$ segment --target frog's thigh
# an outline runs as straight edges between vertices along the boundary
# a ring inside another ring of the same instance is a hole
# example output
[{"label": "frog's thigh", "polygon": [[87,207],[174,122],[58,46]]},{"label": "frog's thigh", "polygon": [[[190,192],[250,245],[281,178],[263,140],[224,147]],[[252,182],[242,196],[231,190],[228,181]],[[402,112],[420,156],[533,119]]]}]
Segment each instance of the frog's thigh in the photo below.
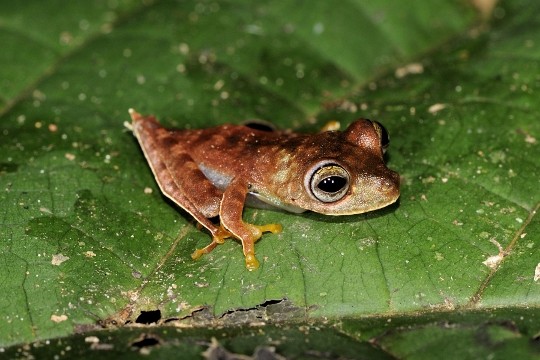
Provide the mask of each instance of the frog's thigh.
[{"label": "frog's thigh", "polygon": [[[219,228],[212,223],[208,218],[217,215],[219,211],[218,204],[220,199],[214,199],[210,201],[205,197],[206,205],[199,207],[202,201],[194,201],[188,195],[180,182],[174,177],[175,173],[170,170],[175,165],[176,160],[167,164],[164,159],[170,158],[171,146],[178,141],[171,136],[163,136],[165,130],[152,118],[144,118],[136,117],[133,122],[133,131],[138,140],[161,190],[164,194],[189,213],[213,234],[218,232]],[[212,201],[215,203],[214,208],[210,205]],[[191,158],[186,160],[193,162]],[[185,160],[185,156],[180,156]],[[179,155],[183,154],[181,151]]]},{"label": "frog's thigh", "polygon": [[223,193],[213,185],[209,179],[208,180],[188,153],[185,153],[174,154],[174,157],[169,157],[166,161],[166,165],[169,172],[174,180],[176,185],[197,209],[208,218],[214,217],[219,215],[219,209],[221,200]]},{"label": "frog's thigh", "polygon": [[218,232],[220,229],[207,218],[211,217],[216,215],[209,215],[203,211],[188,197],[185,189],[179,186],[178,178],[176,180],[169,170],[165,162],[158,159],[152,161],[152,168],[157,179],[159,185],[163,193],[179,206],[185,210],[195,218],[200,223],[208,229],[212,233]]}]

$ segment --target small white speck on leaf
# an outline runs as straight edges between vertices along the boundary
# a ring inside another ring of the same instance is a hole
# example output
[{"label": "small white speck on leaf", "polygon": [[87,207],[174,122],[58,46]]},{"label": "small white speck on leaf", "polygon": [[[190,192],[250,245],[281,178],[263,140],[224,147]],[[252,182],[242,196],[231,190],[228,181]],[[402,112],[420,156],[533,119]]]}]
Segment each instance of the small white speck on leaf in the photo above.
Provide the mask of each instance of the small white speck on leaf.
[{"label": "small white speck on leaf", "polygon": [[70,259],[68,258],[70,257],[65,256],[60,253],[61,254],[56,254],[52,256],[52,262],[51,260],[52,265],[58,266],[62,264],[64,262]]},{"label": "small white speck on leaf", "polygon": [[536,283],[539,279],[540,281],[540,263],[538,263],[535,269],[534,276],[534,278],[533,278]]},{"label": "small white speck on leaf", "polygon": [[77,157],[74,154],[70,153],[66,153],[65,156],[66,159],[70,161],[72,161]]},{"label": "small white speck on leaf", "polygon": [[324,23],[318,22],[313,26],[313,33],[317,35],[319,35],[323,33],[325,29]]},{"label": "small white speck on leaf", "polygon": [[218,91],[222,89],[225,84],[224,80],[221,79],[217,81],[214,85],[214,90]]},{"label": "small white speck on leaf", "polygon": [[87,258],[91,258],[96,256],[96,254],[92,251],[86,251],[84,254]]},{"label": "small white speck on leaf", "polygon": [[151,189],[153,188],[147,187],[144,188],[144,193],[147,194],[152,194],[153,190]]},{"label": "small white speck on leaf", "polygon": [[93,344],[101,342],[100,341],[100,339],[96,336],[89,336],[84,339],[85,341],[85,343],[89,343]]},{"label": "small white speck on leaf", "polygon": [[188,54],[190,49],[188,44],[184,43],[180,43],[178,48],[181,54],[186,55]]},{"label": "small white speck on leaf", "polygon": [[428,109],[428,111],[429,113],[434,114],[446,108],[448,106],[446,105],[447,104],[438,103],[431,105]]},{"label": "small white speck on leaf", "polygon": [[59,323],[67,320],[68,318],[67,316],[63,314],[64,315],[56,315],[52,314],[50,319],[54,322],[57,323]]}]

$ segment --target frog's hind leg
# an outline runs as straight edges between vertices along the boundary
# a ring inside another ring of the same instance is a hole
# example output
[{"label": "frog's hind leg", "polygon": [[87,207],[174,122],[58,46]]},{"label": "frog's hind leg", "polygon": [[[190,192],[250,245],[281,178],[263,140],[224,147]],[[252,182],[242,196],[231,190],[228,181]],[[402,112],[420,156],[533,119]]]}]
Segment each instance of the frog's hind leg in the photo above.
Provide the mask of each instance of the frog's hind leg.
[{"label": "frog's hind leg", "polygon": [[226,238],[232,237],[232,234],[222,226],[214,224],[208,218],[219,216],[219,208],[223,193],[212,184],[204,175],[190,156],[186,153],[181,153],[176,155],[170,160],[166,162],[166,166],[173,175],[175,183],[194,210],[190,211],[186,207],[179,204],[195,218],[200,224],[208,229],[212,235],[212,239],[211,243],[201,249],[196,249],[191,255],[193,259],[197,259],[203,255],[211,252],[218,244],[223,244]]},{"label": "frog's hind leg", "polygon": [[152,117],[143,117],[134,111],[130,112],[133,121],[132,129],[141,146],[158,184],[163,194],[194,217],[200,224],[209,230],[212,235],[212,242],[204,248],[194,252],[192,257],[196,258],[212,250],[226,238],[232,235],[223,228],[211,222],[209,218],[217,216],[219,212],[219,206],[223,193],[212,184],[204,175],[193,160],[185,150],[181,138],[175,136],[176,133],[165,129]]}]

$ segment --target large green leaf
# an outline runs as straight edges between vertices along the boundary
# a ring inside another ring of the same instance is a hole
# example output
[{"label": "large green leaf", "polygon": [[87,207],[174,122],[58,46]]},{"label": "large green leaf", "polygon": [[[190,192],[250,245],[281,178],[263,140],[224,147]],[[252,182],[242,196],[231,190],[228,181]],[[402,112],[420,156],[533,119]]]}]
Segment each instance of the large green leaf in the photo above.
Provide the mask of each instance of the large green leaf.
[{"label": "large green leaf", "polygon": [[[337,4],[321,0],[290,2],[113,2],[7,1],[0,5],[1,70],[0,177],[1,293],[0,347],[73,334],[99,323],[107,325],[134,322],[141,313],[185,327],[244,325],[243,334],[257,334],[246,325],[277,320],[289,324],[331,321],[322,327],[338,348],[350,344],[380,354],[417,357],[433,355],[445,338],[476,348],[470,355],[484,356],[499,344],[528,353],[535,350],[526,346],[540,330],[531,320],[539,314],[540,284],[534,278],[539,259],[538,178],[539,105],[534,100],[538,85],[538,4],[515,0],[495,9],[492,28],[475,27],[475,10],[457,1],[370,2],[348,1]],[[247,272],[239,244],[231,240],[196,262],[188,255],[211,240],[190,218],[161,195],[133,136],[122,128],[129,108],[156,115],[167,126],[201,127],[253,118],[269,119],[282,127],[316,132],[327,120],[338,119],[345,125],[360,116],[378,119],[389,129],[392,139],[387,163],[403,177],[400,203],[370,214],[335,218],[310,213],[299,215],[248,209],[244,218],[252,223],[282,222],[285,231],[278,235],[267,235],[255,246],[262,268]],[[238,352],[250,354],[256,345],[270,342],[265,337],[250,347],[235,345],[234,331],[222,333],[211,331],[187,335],[196,338],[219,337]],[[124,329],[110,332],[120,341],[132,335]],[[447,320],[457,323],[452,332],[440,324]],[[484,335],[488,344],[472,341]],[[299,334],[288,333],[294,344]]]}]

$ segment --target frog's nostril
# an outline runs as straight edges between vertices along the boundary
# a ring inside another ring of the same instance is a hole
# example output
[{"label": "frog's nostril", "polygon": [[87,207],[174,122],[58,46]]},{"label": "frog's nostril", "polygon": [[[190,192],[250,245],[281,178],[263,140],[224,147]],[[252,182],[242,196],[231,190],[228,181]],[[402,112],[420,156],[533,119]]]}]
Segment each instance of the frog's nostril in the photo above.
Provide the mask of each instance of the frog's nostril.
[{"label": "frog's nostril", "polygon": [[396,172],[395,174],[396,176],[387,177],[380,179],[378,183],[380,191],[388,193],[392,192],[399,191],[399,176]]},{"label": "frog's nostril", "polygon": [[387,179],[386,179],[381,182],[380,186],[383,191],[387,191],[392,189],[394,187],[394,183],[391,181]]}]

